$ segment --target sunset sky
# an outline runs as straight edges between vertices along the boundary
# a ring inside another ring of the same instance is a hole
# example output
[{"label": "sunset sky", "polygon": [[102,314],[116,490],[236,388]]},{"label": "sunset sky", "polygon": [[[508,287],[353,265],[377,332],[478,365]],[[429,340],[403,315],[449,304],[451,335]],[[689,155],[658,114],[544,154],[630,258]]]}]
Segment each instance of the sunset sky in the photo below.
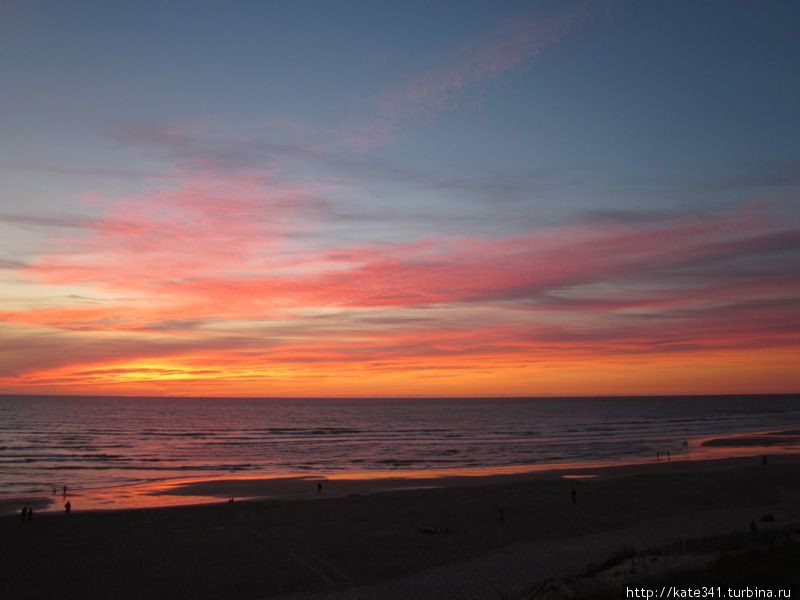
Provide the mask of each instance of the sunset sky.
[{"label": "sunset sky", "polygon": [[639,2],[388,2],[58,2],[0,0],[0,393],[296,396],[557,395],[797,392],[800,378],[800,2]]}]

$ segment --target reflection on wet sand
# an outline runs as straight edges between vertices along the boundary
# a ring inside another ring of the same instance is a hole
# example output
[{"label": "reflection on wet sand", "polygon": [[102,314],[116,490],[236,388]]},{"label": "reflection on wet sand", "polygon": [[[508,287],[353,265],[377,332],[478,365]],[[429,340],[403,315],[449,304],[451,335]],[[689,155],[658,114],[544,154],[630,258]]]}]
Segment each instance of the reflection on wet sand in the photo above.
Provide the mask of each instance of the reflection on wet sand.
[{"label": "reflection on wet sand", "polygon": [[[214,479],[202,478],[168,480],[108,488],[70,490],[74,510],[108,510],[163,507],[214,503],[234,498],[238,500],[277,499],[285,500],[370,494],[413,489],[455,487],[495,482],[500,483],[533,477],[575,479],[587,479],[629,474],[632,469],[650,471],[654,466],[680,468],[680,464],[710,460],[757,457],[760,462],[767,446],[771,455],[800,453],[800,431],[761,432],[688,440],[682,453],[673,453],[670,462],[641,458],[623,461],[605,461],[452,469],[365,471],[361,472],[290,476],[280,475],[244,476],[228,476]],[[11,514],[27,503],[38,511],[59,511],[63,508],[49,496],[42,494],[0,499],[0,514]],[[326,481],[323,494],[318,491],[317,483]]]},{"label": "reflection on wet sand", "polygon": [[752,433],[710,438],[702,441],[702,446],[707,447],[745,448],[758,447],[768,447],[797,448],[800,444],[800,430],[789,430],[787,431],[779,431],[758,433],[752,434]]}]

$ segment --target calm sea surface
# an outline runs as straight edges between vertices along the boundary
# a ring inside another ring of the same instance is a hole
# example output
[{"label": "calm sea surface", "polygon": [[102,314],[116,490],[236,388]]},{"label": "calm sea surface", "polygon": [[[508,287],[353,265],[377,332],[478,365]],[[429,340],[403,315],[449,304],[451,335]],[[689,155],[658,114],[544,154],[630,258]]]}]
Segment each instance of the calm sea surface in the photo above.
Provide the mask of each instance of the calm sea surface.
[{"label": "calm sea surface", "polygon": [[684,451],[683,440],[725,433],[800,428],[800,396],[733,397],[486,399],[224,399],[24,397],[0,396],[0,496],[42,492],[65,484],[74,489],[104,487],[185,477],[346,472],[484,467],[605,460],[628,460],[670,450],[674,455]]}]

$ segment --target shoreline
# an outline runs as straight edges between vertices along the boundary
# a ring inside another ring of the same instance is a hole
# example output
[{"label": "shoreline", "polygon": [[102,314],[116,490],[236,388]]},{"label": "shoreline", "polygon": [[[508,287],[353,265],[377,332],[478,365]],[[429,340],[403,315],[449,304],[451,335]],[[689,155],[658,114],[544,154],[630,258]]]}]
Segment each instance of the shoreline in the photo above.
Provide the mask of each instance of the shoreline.
[{"label": "shoreline", "polygon": [[465,467],[308,474],[257,474],[175,478],[107,487],[70,489],[66,497],[59,493],[0,496],[0,516],[16,514],[25,504],[40,512],[61,512],[63,503],[69,499],[76,510],[105,511],[146,509],[214,504],[233,498],[239,501],[272,500],[294,500],[316,498],[316,483],[322,482],[326,497],[338,497],[343,495],[382,493],[407,489],[457,487],[467,485],[478,485],[530,477],[565,478],[608,477],[659,464],[698,463],[769,456],[800,455],[800,430],[754,431],[706,436],[687,440],[685,452],[660,458],[632,457],[628,459],[488,467]]},{"label": "shoreline", "polygon": [[64,502],[69,499],[75,511],[115,511],[214,504],[233,498],[238,501],[314,499],[322,496],[316,492],[316,483],[322,483],[325,497],[338,497],[354,494],[369,494],[416,489],[457,487],[498,483],[533,477],[575,479],[618,476],[662,464],[686,465],[739,459],[745,461],[754,457],[800,455],[800,429],[777,431],[754,431],[701,437],[687,440],[686,451],[659,458],[633,457],[628,459],[488,467],[468,467],[410,470],[380,470],[353,472],[308,474],[257,474],[176,478],[106,487],[70,489],[66,497],[59,493],[0,496],[0,516],[16,514],[24,504],[31,506],[38,512],[62,512]]}]

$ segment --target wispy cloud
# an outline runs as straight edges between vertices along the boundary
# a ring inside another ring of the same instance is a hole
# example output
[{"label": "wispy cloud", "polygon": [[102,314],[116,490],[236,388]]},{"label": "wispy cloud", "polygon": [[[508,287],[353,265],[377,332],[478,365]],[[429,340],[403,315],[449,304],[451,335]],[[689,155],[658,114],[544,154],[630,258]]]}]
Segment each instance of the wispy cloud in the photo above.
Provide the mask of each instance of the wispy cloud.
[{"label": "wispy cloud", "polygon": [[761,161],[753,163],[736,165],[735,175],[730,175],[708,185],[713,189],[725,190],[744,189],[776,188],[789,187],[795,188],[800,186],[800,162],[784,161]]},{"label": "wispy cloud", "polygon": [[94,282],[106,287],[151,288],[157,281],[163,284],[205,274],[243,271],[269,259],[269,250],[290,231],[296,233],[322,204],[312,190],[274,185],[269,174],[257,173],[222,174],[210,171],[195,171],[178,179],[176,183],[156,187],[153,192],[113,203],[104,217],[91,223],[87,234],[71,239],[64,249],[44,255],[28,272],[50,283]]},{"label": "wispy cloud", "polygon": [[[18,271],[21,276],[50,285],[79,285],[129,300],[77,306],[70,303],[0,313],[4,322],[64,330],[133,332],[192,337],[230,333],[231,328],[254,331],[254,320],[289,320],[293,328],[331,310],[351,314],[351,328],[363,311],[387,311],[379,316],[400,327],[414,327],[392,311],[455,309],[459,307],[518,312],[524,321],[551,320],[567,313],[603,323],[614,314],[624,319],[676,315],[678,310],[707,310],[735,302],[797,299],[800,232],[750,208],[724,215],[679,214],[649,223],[636,219],[596,220],[543,230],[530,235],[494,239],[479,237],[441,237],[380,244],[320,244],[314,235],[325,228],[332,213],[324,212],[316,222],[308,220],[318,202],[311,190],[273,188],[267,175],[232,176],[204,174],[118,203],[104,217],[63,243],[65,248],[46,254]],[[304,226],[308,235],[299,243],[289,234]],[[439,319],[424,326],[434,330],[443,325]]]},{"label": "wispy cloud", "polygon": [[563,13],[543,18],[533,18],[525,16],[505,20],[488,33],[457,48],[449,55],[440,57],[434,64],[385,91],[380,96],[377,119],[359,125],[355,134],[349,138],[354,144],[369,144],[386,141],[398,126],[406,120],[432,114],[454,107],[460,95],[470,88],[521,66],[538,57],[544,50],[557,44],[589,16],[585,8],[574,12]]},{"label": "wispy cloud", "polygon": [[[249,169],[267,171],[279,176],[301,177],[306,170],[333,182],[345,182],[364,190],[372,185],[388,183],[406,189],[444,192],[463,198],[477,197],[490,199],[495,202],[508,198],[517,198],[543,188],[564,185],[563,178],[554,173],[541,171],[511,174],[488,173],[457,176],[401,165],[386,158],[344,147],[336,135],[322,136],[314,141],[292,139],[276,141],[286,134],[269,128],[248,127],[243,132],[231,127],[218,127],[194,124],[190,126],[169,126],[139,123],[117,128],[111,134],[114,140],[124,145],[189,170],[205,169],[224,170],[234,173]],[[163,174],[160,179],[175,178],[174,172]]]},{"label": "wispy cloud", "polygon": [[559,42],[587,15],[584,11],[541,19],[535,19],[524,17],[504,22],[482,40],[466,45],[440,64],[414,76],[387,94],[381,105],[381,115],[389,119],[401,118],[421,112],[444,110],[454,102],[456,96],[469,87],[513,69],[536,57],[545,49]]},{"label": "wispy cloud", "polygon": [[5,164],[0,164],[0,170],[7,171],[17,171],[80,177],[114,178],[137,179],[141,179],[164,176],[158,173],[148,171],[119,168],[84,167],[72,166],[68,166],[39,163],[7,163]]},{"label": "wispy cloud", "polygon": [[11,270],[21,269],[25,266],[24,262],[17,260],[8,259],[4,258],[0,258],[0,269],[4,269]]},{"label": "wispy cloud", "polygon": [[82,228],[89,227],[95,220],[88,217],[73,215],[62,215],[58,216],[50,215],[46,216],[38,215],[15,213],[8,213],[0,212],[0,224],[6,224],[18,226],[46,227],[69,228]]}]

